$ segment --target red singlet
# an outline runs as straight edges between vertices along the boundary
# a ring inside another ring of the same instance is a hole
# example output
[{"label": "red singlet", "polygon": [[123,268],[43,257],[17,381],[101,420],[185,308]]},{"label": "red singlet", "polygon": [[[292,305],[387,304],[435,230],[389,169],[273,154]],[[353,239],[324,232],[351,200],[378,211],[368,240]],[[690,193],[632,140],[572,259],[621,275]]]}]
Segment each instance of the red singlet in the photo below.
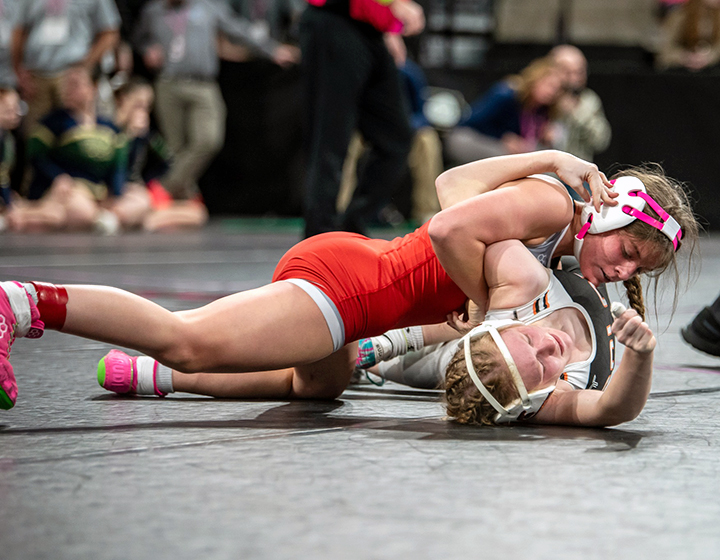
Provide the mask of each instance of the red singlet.
[{"label": "red singlet", "polygon": [[467,297],[449,277],[440,264],[432,248],[427,223],[414,232],[390,241],[366,238],[360,235],[342,232],[333,232],[315,236],[298,243],[286,253],[276,267],[273,280],[304,279],[320,288],[335,304],[344,322],[346,343],[363,338],[379,335],[393,328],[445,322],[448,312],[463,309]]}]

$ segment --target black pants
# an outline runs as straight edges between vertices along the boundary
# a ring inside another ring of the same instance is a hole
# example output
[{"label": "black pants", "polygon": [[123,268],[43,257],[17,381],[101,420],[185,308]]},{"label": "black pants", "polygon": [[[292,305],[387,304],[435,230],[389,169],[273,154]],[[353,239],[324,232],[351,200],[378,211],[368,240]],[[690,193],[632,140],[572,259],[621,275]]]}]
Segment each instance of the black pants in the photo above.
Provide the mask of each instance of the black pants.
[{"label": "black pants", "polygon": [[[355,22],[343,16],[310,6],[303,13],[300,28],[300,39],[306,100],[306,135],[307,163],[304,199],[305,237],[328,231],[343,230],[364,233],[365,222],[387,203],[404,171],[413,135],[398,71],[380,35],[363,29]],[[342,168],[351,136],[358,129],[372,149],[352,199],[344,215],[336,216],[336,201],[341,181]]]}]

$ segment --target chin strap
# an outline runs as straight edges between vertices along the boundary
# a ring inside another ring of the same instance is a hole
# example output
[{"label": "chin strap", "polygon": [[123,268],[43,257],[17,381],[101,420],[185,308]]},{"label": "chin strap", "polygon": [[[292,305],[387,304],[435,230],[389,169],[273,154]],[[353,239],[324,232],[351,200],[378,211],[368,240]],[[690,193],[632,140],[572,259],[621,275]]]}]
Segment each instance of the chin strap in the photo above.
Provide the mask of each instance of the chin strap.
[{"label": "chin strap", "polygon": [[[508,423],[532,416],[538,412],[548,397],[555,389],[555,385],[528,393],[518,369],[507,347],[499,333],[499,329],[510,326],[516,326],[524,323],[508,320],[500,320],[494,321],[488,320],[473,329],[463,337],[464,354],[467,370],[473,382],[479,391],[488,402],[498,413],[494,419],[494,423]],[[513,401],[506,407],[499,403],[481,381],[473,365],[470,345],[471,339],[485,332],[489,333],[500,351],[507,365],[514,383],[519,393],[519,398]]]},{"label": "chin strap", "polygon": [[484,333],[489,333],[498,348],[508,367],[514,383],[519,393],[523,409],[531,412],[532,404],[522,378],[512,357],[498,330],[503,327],[522,324],[516,321],[502,320],[500,321],[486,321],[469,332],[464,336],[464,353],[467,370],[473,382],[483,396],[500,415],[508,415],[509,411],[499,403],[484,385],[477,374],[472,361],[471,342],[472,338]]}]

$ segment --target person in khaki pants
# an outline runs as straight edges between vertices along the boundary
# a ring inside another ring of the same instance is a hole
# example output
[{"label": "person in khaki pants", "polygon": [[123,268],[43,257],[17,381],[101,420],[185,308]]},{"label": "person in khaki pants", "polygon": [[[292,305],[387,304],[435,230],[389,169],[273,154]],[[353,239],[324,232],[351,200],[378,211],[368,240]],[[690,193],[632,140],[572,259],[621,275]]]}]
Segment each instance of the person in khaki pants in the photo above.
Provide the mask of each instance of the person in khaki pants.
[{"label": "person in khaki pants", "polygon": [[60,106],[60,84],[62,75],[65,70],[80,63],[91,71],[99,62],[105,53],[113,49],[119,38],[120,17],[114,0],[23,0],[16,5],[18,12],[14,24],[11,49],[13,66],[17,76],[19,91],[28,105],[28,111],[24,119],[23,126],[29,136],[35,125],[44,115]]},{"label": "person in khaki pants", "polygon": [[176,199],[190,198],[197,193],[197,182],[209,163],[224,144],[226,109],[218,84],[211,80],[159,78],[155,84],[157,101],[155,110],[159,125],[168,141],[169,146],[175,155],[175,162],[163,179],[163,183]]},{"label": "person in khaki pants", "polygon": [[151,0],[142,10],[134,40],[135,46],[142,56],[146,66],[158,73],[155,85],[156,95],[156,114],[161,131],[175,157],[173,165],[161,182],[176,199],[192,198],[198,194],[197,181],[224,142],[226,109],[216,80],[219,69],[217,46],[219,36],[224,36],[233,41],[241,42],[282,66],[293,64],[300,58],[298,49],[277,43],[268,36],[261,37],[254,33],[251,22],[234,15],[227,4],[205,0]]}]

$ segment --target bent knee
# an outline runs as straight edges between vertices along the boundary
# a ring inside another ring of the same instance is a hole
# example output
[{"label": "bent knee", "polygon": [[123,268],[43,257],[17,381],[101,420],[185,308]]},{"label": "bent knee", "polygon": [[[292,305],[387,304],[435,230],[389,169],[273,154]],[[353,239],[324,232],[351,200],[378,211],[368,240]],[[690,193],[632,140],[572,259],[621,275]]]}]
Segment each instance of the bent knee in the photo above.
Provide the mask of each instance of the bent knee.
[{"label": "bent knee", "polygon": [[292,387],[291,394],[294,398],[303,399],[333,400],[339,397],[347,387],[352,374],[352,368],[347,371],[343,370],[337,370],[331,375],[314,375],[300,369],[295,368],[292,380]]},{"label": "bent knee", "polygon": [[207,371],[212,371],[215,364],[213,359],[214,353],[206,346],[198,342],[201,338],[193,330],[190,324],[180,319],[169,334],[163,346],[159,349],[157,359],[162,363],[182,373],[197,373]]},{"label": "bent knee", "polygon": [[351,345],[319,362],[314,364],[296,367],[294,371],[291,394],[294,398],[332,400],[338,398],[348,386],[354,370],[356,351],[356,345]]},{"label": "bent knee", "polygon": [[296,374],[293,378],[291,392],[291,396],[298,399],[302,399],[333,400],[338,398],[345,390],[347,384],[310,383],[299,378]]}]

